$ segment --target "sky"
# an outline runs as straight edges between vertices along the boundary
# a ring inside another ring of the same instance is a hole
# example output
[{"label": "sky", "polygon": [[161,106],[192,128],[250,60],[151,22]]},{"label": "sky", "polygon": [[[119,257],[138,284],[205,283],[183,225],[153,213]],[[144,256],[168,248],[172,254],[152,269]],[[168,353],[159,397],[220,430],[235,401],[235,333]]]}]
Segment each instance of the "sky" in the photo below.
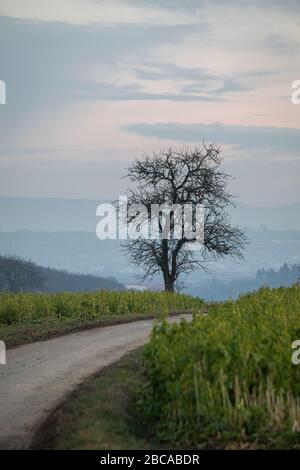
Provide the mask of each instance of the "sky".
[{"label": "sky", "polygon": [[233,192],[245,203],[256,206],[287,204],[300,202],[300,105],[291,104],[291,83],[300,79],[300,0],[271,1],[203,0],[0,0],[0,79],[6,83],[6,105],[0,104],[0,196],[29,197],[114,198],[123,193],[128,184],[122,177],[131,161],[149,152],[172,146],[195,145],[203,141],[220,145],[223,153],[224,167],[234,178],[231,184]]}]

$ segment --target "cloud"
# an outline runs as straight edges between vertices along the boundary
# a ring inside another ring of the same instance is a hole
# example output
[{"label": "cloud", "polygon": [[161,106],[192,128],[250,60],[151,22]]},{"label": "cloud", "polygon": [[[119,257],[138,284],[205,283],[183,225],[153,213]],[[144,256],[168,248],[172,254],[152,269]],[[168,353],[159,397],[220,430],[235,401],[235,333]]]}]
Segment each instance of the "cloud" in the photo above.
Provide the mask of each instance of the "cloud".
[{"label": "cloud", "polygon": [[[171,63],[157,63],[146,63],[141,66],[134,69],[137,78],[142,80],[157,81],[169,80],[174,81],[183,81],[193,82],[183,85],[181,88],[182,93],[186,93],[197,94],[205,92],[209,92],[211,97],[217,98],[217,95],[223,95],[227,93],[234,92],[246,91],[250,89],[249,87],[244,85],[234,78],[218,74],[204,68],[186,67]],[[197,100],[197,96],[195,96],[195,100]]]},{"label": "cloud", "polygon": [[69,96],[78,99],[112,101],[126,101],[147,100],[158,101],[156,100],[177,101],[204,101],[208,102],[213,101],[223,101],[222,96],[214,95],[207,95],[203,94],[203,90],[199,90],[190,94],[186,93],[178,93],[166,92],[154,93],[145,91],[144,87],[137,84],[127,84],[121,85],[110,83],[82,82],[84,83],[74,83],[68,87],[68,92]]},{"label": "cloud", "polygon": [[[9,85],[18,81],[20,92],[26,88],[26,94],[35,95],[40,90],[56,91],[67,79],[75,81],[82,77],[107,73],[107,69],[116,70],[126,61],[126,57],[139,60],[156,47],[169,42],[173,44],[181,41],[185,36],[193,31],[193,27],[185,25],[168,26],[143,24],[142,25],[130,24],[95,26],[69,25],[64,23],[22,20],[0,17],[0,38],[1,78]],[[201,26],[197,25],[196,31],[201,30]]]},{"label": "cloud", "polygon": [[[24,20],[14,18],[0,17],[0,36],[1,80],[5,81],[7,88],[7,104],[0,109],[0,136],[2,145],[10,145],[10,141],[26,127],[37,120],[39,115],[47,110],[48,114],[53,110],[58,113],[70,99],[80,99],[84,96],[88,99],[94,95],[107,100],[110,93],[113,100],[117,99],[118,94],[126,93],[121,99],[129,99],[130,94],[142,93],[135,85],[125,84],[123,89],[113,85],[103,85],[101,90],[97,80],[102,79],[101,82],[111,81],[121,75],[123,69],[127,70],[127,58],[137,62],[162,44],[179,42],[194,30],[201,31],[201,25],[194,26],[181,24],[175,26],[148,24],[90,25],[71,25],[67,23]],[[146,94],[143,99],[150,99]],[[105,90],[108,94],[105,98]]]},{"label": "cloud", "polygon": [[[169,8],[181,10],[195,11],[206,7],[210,4],[216,7],[224,6],[228,6],[229,3],[228,0],[147,0],[147,5],[154,7],[159,7],[169,9]],[[285,0],[285,3],[281,0],[243,0],[243,3],[239,0],[231,0],[229,5],[233,6],[240,7],[241,5],[245,7],[250,6],[256,6],[262,8],[271,7],[280,9],[293,8],[299,9],[299,0]],[[129,0],[129,4],[141,5],[145,4],[145,0]]]},{"label": "cloud", "polygon": [[199,123],[188,124],[180,123],[156,123],[152,124],[141,123],[137,124],[133,124],[123,127],[123,130],[141,135],[147,137],[185,142],[200,142],[204,139],[207,142],[212,142],[218,144],[228,144],[242,150],[268,151],[276,152],[295,153],[300,156],[300,129],[277,127],[244,126],[240,125],[227,125],[220,123],[209,124]]},{"label": "cloud", "polygon": [[[222,83],[220,85],[216,85],[217,79],[215,76],[215,81],[210,84],[196,82],[183,87],[184,92],[194,93],[194,94],[203,92],[205,90],[209,91],[210,96],[218,97],[216,96],[224,96],[229,93],[250,91],[252,87],[244,85],[238,81],[232,78],[228,77],[221,77],[217,80]],[[215,83],[215,88],[207,90],[207,86],[213,86],[213,83]]]},{"label": "cloud", "polygon": [[[252,190],[253,173],[249,176],[250,169],[263,167],[268,176],[262,176],[261,192],[268,195],[270,187],[291,187],[288,198],[300,193],[296,180],[298,175],[299,135],[299,110],[288,99],[291,81],[297,78],[297,56],[300,44],[299,25],[300,0],[244,0],[148,0],[38,0],[0,0],[1,10],[9,16],[0,18],[0,51],[1,63],[0,78],[7,84],[7,104],[0,107],[0,173],[2,194],[27,194],[78,195],[91,194],[91,181],[94,181],[93,192],[97,191],[95,168],[87,162],[98,162],[97,171],[102,172],[100,162],[129,158],[161,145],[162,141],[147,139],[151,137],[177,142],[198,142],[202,139],[234,147],[230,161],[236,167],[240,165],[240,186],[243,194],[247,186]],[[110,189],[113,170],[103,177],[106,192]],[[226,122],[230,119],[240,125],[206,124],[217,120]],[[251,154],[252,159],[240,158]]]},{"label": "cloud", "polygon": [[139,67],[135,67],[135,73],[137,77],[146,80],[168,80],[170,79],[175,80],[179,79],[196,80],[207,81],[216,80],[216,74],[208,71],[203,68],[187,67],[180,66],[173,63],[146,62]]},{"label": "cloud", "polygon": [[17,18],[47,21],[60,21],[71,24],[120,24],[125,23],[140,24],[144,23],[163,24],[167,25],[172,24],[184,23],[189,24],[197,21],[189,10],[179,11],[175,8],[171,10],[161,9],[159,4],[152,4],[145,2],[139,4],[135,4],[129,1],[121,0],[53,0],[21,0],[1,0],[1,8],[2,16],[17,17]]}]

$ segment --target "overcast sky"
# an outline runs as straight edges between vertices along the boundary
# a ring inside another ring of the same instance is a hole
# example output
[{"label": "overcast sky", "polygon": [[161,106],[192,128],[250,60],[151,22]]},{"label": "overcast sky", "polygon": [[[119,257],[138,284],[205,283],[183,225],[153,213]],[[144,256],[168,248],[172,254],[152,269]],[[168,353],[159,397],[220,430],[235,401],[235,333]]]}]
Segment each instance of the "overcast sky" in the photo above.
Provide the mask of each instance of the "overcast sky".
[{"label": "overcast sky", "polygon": [[300,202],[300,105],[291,104],[291,82],[300,78],[300,0],[270,1],[135,0],[0,0],[0,79],[5,81],[7,89],[7,105],[0,105],[0,196],[94,198],[115,197],[124,190],[125,181],[119,179],[129,161],[147,151],[157,150],[162,147],[199,143],[203,140],[220,144],[223,149],[224,165],[236,179],[233,183],[233,189],[243,202],[254,205],[267,205]]}]

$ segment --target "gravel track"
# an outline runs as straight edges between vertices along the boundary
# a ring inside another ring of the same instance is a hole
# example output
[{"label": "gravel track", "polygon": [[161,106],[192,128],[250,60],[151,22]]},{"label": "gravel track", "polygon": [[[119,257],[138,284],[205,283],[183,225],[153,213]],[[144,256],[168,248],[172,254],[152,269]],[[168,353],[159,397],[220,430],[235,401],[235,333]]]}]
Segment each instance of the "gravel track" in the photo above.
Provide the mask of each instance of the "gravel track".
[{"label": "gravel track", "polygon": [[[35,431],[53,410],[74,388],[88,377],[120,359],[124,354],[141,346],[148,340],[154,320],[142,320],[129,323],[99,328],[70,334],[60,337],[44,341],[32,343],[7,350],[7,365],[0,365],[0,449],[29,448]],[[172,322],[182,318],[191,319],[190,313],[170,318]]]}]

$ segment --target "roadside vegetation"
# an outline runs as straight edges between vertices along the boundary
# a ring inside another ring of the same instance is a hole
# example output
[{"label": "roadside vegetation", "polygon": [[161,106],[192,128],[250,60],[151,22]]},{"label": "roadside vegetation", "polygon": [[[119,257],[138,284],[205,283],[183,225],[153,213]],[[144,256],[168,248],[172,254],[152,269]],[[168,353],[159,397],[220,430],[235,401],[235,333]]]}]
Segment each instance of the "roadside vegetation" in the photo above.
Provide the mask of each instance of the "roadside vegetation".
[{"label": "roadside vegetation", "polygon": [[78,387],[48,419],[37,432],[32,447],[40,449],[60,449],[64,450],[75,449],[101,449],[105,450],[120,449],[157,449],[162,446],[158,441],[147,436],[141,422],[136,405],[139,395],[139,391],[144,379],[144,373],[142,361],[142,349],[126,354],[120,361],[102,370],[97,376],[93,377]]},{"label": "roadside vegetation", "polygon": [[165,321],[155,327],[150,341],[145,348],[144,356],[146,376],[139,405],[145,423],[161,441],[165,440],[184,446],[196,446],[225,447],[234,442],[241,446],[245,445],[275,447],[300,447],[300,367],[292,363],[292,343],[300,337],[300,285],[288,288],[262,289],[255,293],[241,296],[238,301],[215,305],[208,316],[196,316],[192,322],[183,321],[179,324],[170,324]]},{"label": "roadside vegetation", "polygon": [[195,311],[203,308],[203,300],[182,294],[124,291],[106,291],[102,290],[94,293],[71,293],[67,292],[56,294],[20,293],[14,294],[0,293],[0,339],[6,342],[8,346],[42,339],[80,329],[113,324],[147,318],[158,317],[162,315],[190,310]]},{"label": "roadside vegetation", "polygon": [[166,321],[159,322],[153,329],[151,340],[144,349],[126,355],[122,360],[79,387],[53,415],[38,434],[35,445],[40,448],[80,449],[221,448],[231,449],[256,448],[300,448],[300,367],[291,363],[292,342],[300,338],[300,287],[296,285],[290,288],[262,289],[255,293],[242,296],[238,301],[211,306],[208,316],[196,315],[193,321],[170,324]]}]

